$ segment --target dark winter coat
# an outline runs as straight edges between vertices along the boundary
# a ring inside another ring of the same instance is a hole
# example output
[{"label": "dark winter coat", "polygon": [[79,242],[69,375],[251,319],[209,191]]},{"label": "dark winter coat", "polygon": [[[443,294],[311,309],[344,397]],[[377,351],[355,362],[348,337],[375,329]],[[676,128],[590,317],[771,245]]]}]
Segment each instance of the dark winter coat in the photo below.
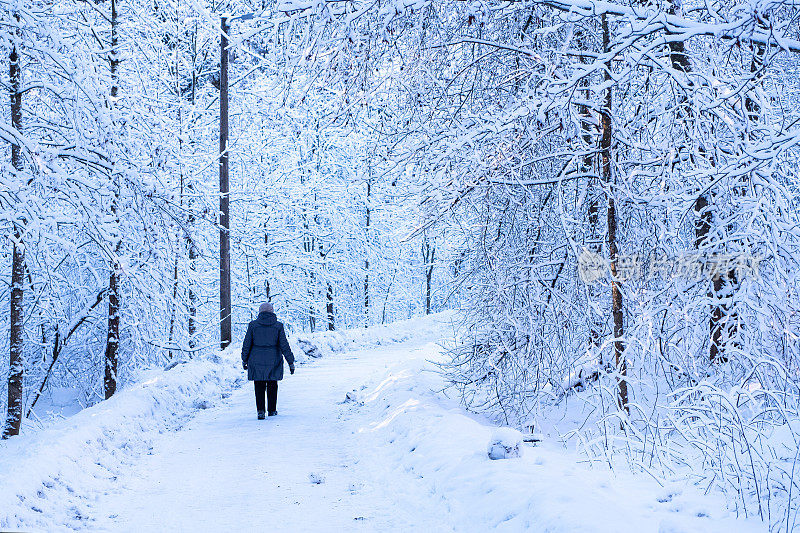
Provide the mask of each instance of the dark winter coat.
[{"label": "dark winter coat", "polygon": [[264,312],[259,314],[256,320],[250,322],[244,339],[241,356],[243,363],[247,365],[248,379],[261,381],[272,380],[281,380],[283,376],[283,357],[289,365],[294,365],[294,357],[286,337],[284,326],[277,318],[274,313]]}]

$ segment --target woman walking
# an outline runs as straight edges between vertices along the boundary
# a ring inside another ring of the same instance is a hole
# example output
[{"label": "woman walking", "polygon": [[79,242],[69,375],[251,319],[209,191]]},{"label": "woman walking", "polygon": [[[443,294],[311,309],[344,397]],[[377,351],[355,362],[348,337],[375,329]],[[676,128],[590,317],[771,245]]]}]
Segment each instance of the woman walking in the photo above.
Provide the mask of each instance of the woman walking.
[{"label": "woman walking", "polygon": [[249,323],[244,340],[241,354],[243,367],[248,373],[248,379],[254,383],[258,420],[265,419],[265,391],[267,398],[267,409],[269,417],[277,415],[277,401],[278,383],[283,377],[283,359],[285,358],[291,374],[295,372],[294,357],[285,334],[284,324],[277,320],[272,304],[264,303],[260,305],[258,317]]}]

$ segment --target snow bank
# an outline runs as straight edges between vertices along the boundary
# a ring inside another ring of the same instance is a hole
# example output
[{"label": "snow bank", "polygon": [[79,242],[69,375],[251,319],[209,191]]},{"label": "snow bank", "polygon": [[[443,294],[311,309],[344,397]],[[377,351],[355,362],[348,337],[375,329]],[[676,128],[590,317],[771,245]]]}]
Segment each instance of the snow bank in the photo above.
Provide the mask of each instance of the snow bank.
[{"label": "snow bank", "polygon": [[[368,420],[360,431],[367,440],[365,446],[375,452],[362,460],[389,480],[404,471],[410,483],[426,484],[429,498],[441,499],[449,511],[455,531],[568,531],[662,533],[765,531],[766,525],[756,520],[739,520],[727,507],[722,495],[705,495],[700,488],[682,482],[663,487],[651,478],[626,472],[612,472],[605,466],[587,464],[582,455],[565,449],[560,443],[546,441],[536,446],[523,440],[519,432],[511,428],[496,428],[480,417],[469,415],[439,392],[445,385],[428,360],[440,358],[441,347],[432,344],[375,378],[359,396],[360,402],[345,402],[342,407],[352,418]],[[400,481],[394,478],[391,485],[400,489]],[[491,454],[504,460],[492,460]]]},{"label": "snow bank", "polygon": [[[209,408],[229,395],[231,390],[244,379],[240,368],[238,349],[231,348],[208,359],[196,359],[178,364],[171,369],[150,371],[138,382],[121,390],[111,398],[41,430],[27,429],[19,436],[0,443],[0,529],[30,528],[35,527],[45,530],[92,527],[88,518],[91,501],[75,498],[76,493],[94,493],[111,490],[117,473],[139,455],[147,453],[150,448],[148,435],[177,430],[197,409]],[[78,502],[64,515],[63,500]]]}]

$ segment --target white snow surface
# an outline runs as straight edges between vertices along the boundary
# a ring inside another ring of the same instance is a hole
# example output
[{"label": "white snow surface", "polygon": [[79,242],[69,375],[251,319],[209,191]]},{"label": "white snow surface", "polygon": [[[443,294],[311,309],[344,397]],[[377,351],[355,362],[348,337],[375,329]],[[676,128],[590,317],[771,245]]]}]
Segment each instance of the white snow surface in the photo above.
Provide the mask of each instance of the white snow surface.
[{"label": "white snow surface", "polygon": [[[376,328],[336,334],[341,343],[321,342],[326,356],[303,365],[280,383],[278,416],[257,421],[252,389],[240,369],[237,346],[209,359],[187,361],[168,371],[154,371],[110,399],[49,426],[0,443],[0,528],[33,531],[425,531],[656,532],[660,533],[766,531],[765,523],[737,518],[720,495],[705,495],[697,488],[679,482],[664,488],[651,478],[588,463],[558,442],[520,443],[522,435],[512,428],[496,428],[485,419],[466,413],[440,390],[445,387],[432,362],[442,357],[442,343],[452,336],[451,313]],[[520,448],[521,456],[491,461],[488,451],[495,445]]]}]

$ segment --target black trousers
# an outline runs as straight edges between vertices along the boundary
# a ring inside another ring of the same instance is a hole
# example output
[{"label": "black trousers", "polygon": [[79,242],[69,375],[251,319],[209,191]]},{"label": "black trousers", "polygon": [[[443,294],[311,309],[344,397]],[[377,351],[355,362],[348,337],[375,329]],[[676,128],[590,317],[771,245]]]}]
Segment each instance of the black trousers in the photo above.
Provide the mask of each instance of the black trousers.
[{"label": "black trousers", "polygon": [[268,411],[272,412],[277,411],[276,404],[277,404],[278,382],[274,380],[262,381],[255,380],[254,383],[255,395],[257,411],[261,412],[265,411],[265,391],[268,407]]}]

